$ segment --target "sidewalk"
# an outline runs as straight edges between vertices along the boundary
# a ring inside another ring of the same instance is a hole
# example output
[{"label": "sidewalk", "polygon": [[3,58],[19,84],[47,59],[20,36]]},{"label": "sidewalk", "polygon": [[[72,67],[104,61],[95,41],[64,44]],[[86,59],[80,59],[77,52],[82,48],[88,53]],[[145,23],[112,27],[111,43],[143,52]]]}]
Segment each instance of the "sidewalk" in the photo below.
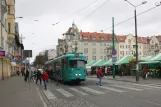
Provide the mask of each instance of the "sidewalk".
[{"label": "sidewalk", "polygon": [[40,98],[37,88],[37,86],[33,83],[31,81],[30,85],[29,82],[24,82],[24,78],[21,76],[22,77],[17,77],[15,76],[8,80],[0,81],[0,107],[43,107],[43,105]]},{"label": "sidewalk", "polygon": [[[161,78],[152,78],[150,77],[145,80],[141,77],[139,77],[139,83],[148,84],[152,84],[161,85]],[[123,76],[125,77],[116,76],[115,79],[117,81],[131,82],[136,83],[136,77],[134,76]],[[106,76],[102,79],[113,80],[114,80],[112,76]],[[92,75],[94,76],[88,76],[86,77],[92,78],[96,78],[96,75]]]}]

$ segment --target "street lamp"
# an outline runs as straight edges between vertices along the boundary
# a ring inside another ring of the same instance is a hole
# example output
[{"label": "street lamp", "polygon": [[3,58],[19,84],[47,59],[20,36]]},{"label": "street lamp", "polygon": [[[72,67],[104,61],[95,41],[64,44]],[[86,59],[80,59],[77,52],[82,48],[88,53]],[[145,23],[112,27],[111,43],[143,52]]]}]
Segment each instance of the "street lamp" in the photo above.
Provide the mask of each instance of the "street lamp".
[{"label": "street lamp", "polygon": [[147,3],[147,1],[143,1],[141,4],[137,5],[132,4],[132,3],[127,0],[124,0],[127,2],[132,6],[134,7],[134,11],[135,21],[135,32],[136,46],[136,81],[139,81],[139,74],[138,69],[139,71],[138,66],[138,44],[137,37],[138,39],[137,34],[137,19],[136,8],[142,5]]}]

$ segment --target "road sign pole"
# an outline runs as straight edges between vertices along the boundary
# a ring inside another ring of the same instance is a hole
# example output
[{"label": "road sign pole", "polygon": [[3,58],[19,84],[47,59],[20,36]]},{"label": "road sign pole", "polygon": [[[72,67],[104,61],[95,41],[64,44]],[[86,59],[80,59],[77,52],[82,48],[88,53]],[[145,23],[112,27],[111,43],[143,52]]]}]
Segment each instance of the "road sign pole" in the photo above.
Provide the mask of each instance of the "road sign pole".
[{"label": "road sign pole", "polygon": [[[115,50],[114,37],[114,17],[112,17],[112,38],[113,46],[113,50]],[[113,61],[113,67],[112,72],[114,80],[115,78],[115,61]]]}]

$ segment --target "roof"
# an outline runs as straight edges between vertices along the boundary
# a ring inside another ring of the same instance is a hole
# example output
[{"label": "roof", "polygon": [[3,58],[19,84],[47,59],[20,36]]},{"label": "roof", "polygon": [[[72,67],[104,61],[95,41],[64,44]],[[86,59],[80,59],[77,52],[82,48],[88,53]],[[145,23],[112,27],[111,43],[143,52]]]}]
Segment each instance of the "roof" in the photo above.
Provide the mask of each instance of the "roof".
[{"label": "roof", "polygon": [[63,42],[63,39],[58,39],[58,43]]},{"label": "roof", "polygon": [[161,41],[161,35],[159,35],[155,37],[157,38],[160,43]]},{"label": "roof", "polygon": [[104,39],[102,40],[109,41],[110,39],[111,36],[112,38],[112,34],[103,33],[91,32],[80,32],[80,35],[82,38],[87,37],[87,40],[92,40],[92,38],[95,38],[96,42],[97,40],[101,40],[102,37]]},{"label": "roof", "polygon": [[117,41],[120,42],[124,42],[126,38],[126,36],[124,35],[121,36],[117,35],[116,38],[117,36]]}]

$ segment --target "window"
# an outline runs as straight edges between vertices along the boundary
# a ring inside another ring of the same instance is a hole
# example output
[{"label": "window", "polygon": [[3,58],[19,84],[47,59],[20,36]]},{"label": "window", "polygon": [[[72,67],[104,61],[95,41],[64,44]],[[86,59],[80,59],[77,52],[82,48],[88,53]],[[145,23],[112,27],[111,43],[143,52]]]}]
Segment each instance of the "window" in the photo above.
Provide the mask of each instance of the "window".
[{"label": "window", "polygon": [[133,46],[134,50],[136,47],[134,44]]},{"label": "window", "polygon": [[104,54],[104,53],[103,49],[100,49],[100,53],[103,54]]},{"label": "window", "polygon": [[8,5],[8,14],[10,14],[10,5]]},{"label": "window", "polygon": [[130,45],[128,45],[129,50],[130,49]]},{"label": "window", "polygon": [[131,41],[129,38],[128,40],[129,44]]},{"label": "window", "polygon": [[140,44],[140,48],[141,50],[141,46]]},{"label": "window", "polygon": [[84,48],[84,53],[87,54],[88,54],[88,48]]},{"label": "window", "polygon": [[126,51],[126,55],[128,55],[128,51]]},{"label": "window", "polygon": [[102,40],[104,40],[104,37],[99,38]]},{"label": "window", "polygon": [[94,42],[91,44],[94,46],[96,46],[96,43]]},{"label": "window", "polygon": [[128,48],[127,44],[126,47],[127,48]]},{"label": "window", "polygon": [[105,55],[107,52],[105,48],[104,51]]},{"label": "window", "polygon": [[96,40],[96,37],[92,37],[92,40]]},{"label": "window", "polygon": [[81,60],[70,60],[70,68],[84,68],[85,66],[85,62]]},{"label": "window", "polygon": [[84,42],[84,45],[88,45],[88,42]]},{"label": "window", "polygon": [[124,51],[120,51],[120,54],[124,55]]},{"label": "window", "polygon": [[93,60],[96,60],[96,56],[93,56]]},{"label": "window", "polygon": [[106,56],[104,56],[104,60],[106,60]]},{"label": "window", "polygon": [[124,44],[120,44],[120,48],[124,48]]},{"label": "window", "polygon": [[106,43],[104,43],[104,46],[106,46]]},{"label": "window", "polygon": [[141,56],[141,52],[140,50],[140,54]]},{"label": "window", "polygon": [[102,55],[100,59],[103,59],[103,57]]},{"label": "window", "polygon": [[11,31],[11,23],[8,23],[8,33],[12,32]]},{"label": "window", "polygon": [[92,51],[93,54],[96,54],[96,48],[93,48]]},{"label": "window", "polygon": [[87,40],[89,38],[87,37],[83,37],[83,39]]}]

